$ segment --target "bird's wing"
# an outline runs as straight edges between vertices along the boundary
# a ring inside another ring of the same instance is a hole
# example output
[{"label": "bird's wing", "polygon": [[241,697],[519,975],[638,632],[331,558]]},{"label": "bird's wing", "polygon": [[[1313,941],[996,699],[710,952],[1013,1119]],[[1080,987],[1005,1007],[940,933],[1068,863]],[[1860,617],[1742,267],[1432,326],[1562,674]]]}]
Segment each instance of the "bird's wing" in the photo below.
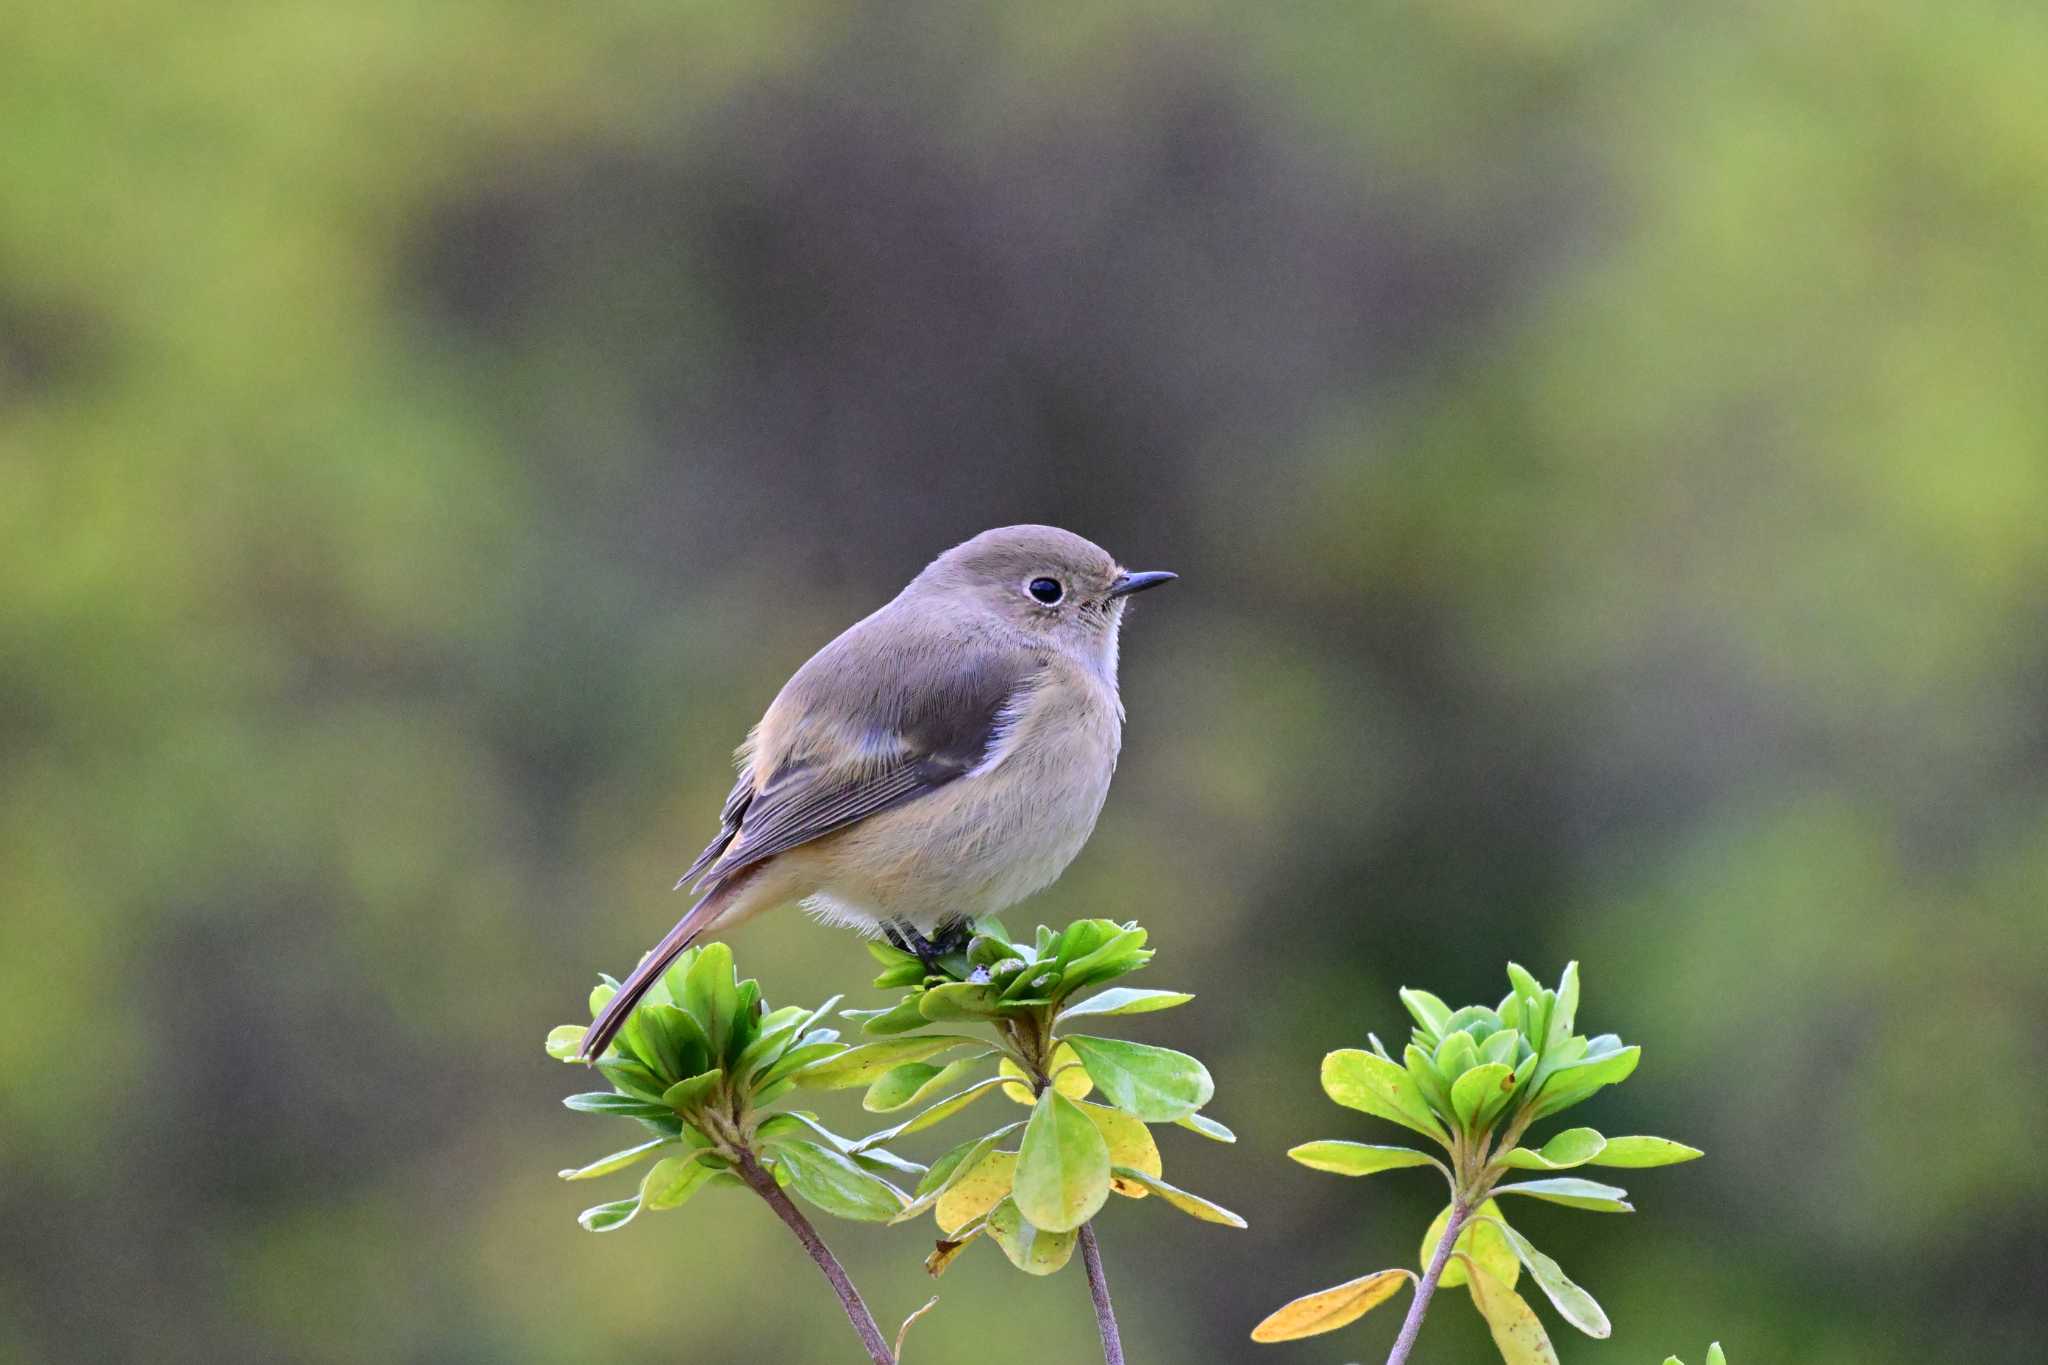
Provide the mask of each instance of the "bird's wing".
[{"label": "bird's wing", "polygon": [[754,781],[751,772],[742,772],[725,802],[721,812],[719,832],[678,880],[677,889],[693,882],[721,856],[736,836],[755,793]]},{"label": "bird's wing", "polygon": [[755,741],[775,748],[767,764],[750,764],[726,802],[722,831],[683,880],[701,875],[718,882],[779,853],[931,792],[971,772],[990,752],[1048,661],[1034,650],[990,641],[931,641],[925,649],[892,649],[887,658],[862,658],[864,641],[850,631],[799,671],[765,719]]}]

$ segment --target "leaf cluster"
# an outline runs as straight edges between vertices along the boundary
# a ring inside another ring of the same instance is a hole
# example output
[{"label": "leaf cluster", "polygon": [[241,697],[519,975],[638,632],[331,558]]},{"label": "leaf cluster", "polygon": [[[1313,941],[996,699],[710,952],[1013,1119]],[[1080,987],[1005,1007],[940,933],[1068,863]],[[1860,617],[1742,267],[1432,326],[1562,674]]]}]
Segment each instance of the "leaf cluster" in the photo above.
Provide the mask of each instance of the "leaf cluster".
[{"label": "leaf cluster", "polygon": [[[1511,1171],[1555,1172],[1590,1165],[1636,1169],[1694,1159],[1700,1151],[1659,1137],[1606,1137],[1590,1127],[1567,1128],[1536,1148],[1521,1142],[1529,1127],[1632,1075],[1641,1052],[1610,1033],[1591,1037],[1575,1032],[1580,990],[1575,962],[1550,989],[1518,965],[1509,964],[1510,992],[1497,1004],[1452,1008],[1427,991],[1404,989],[1399,994],[1415,1025],[1398,1061],[1370,1034],[1371,1050],[1332,1051],[1324,1060],[1320,1079],[1334,1102],[1401,1125],[1441,1147],[1443,1157],[1410,1147],[1325,1139],[1293,1148],[1291,1157],[1315,1169],[1356,1176],[1409,1167],[1433,1166],[1447,1179],[1452,1199],[1424,1235],[1419,1265],[1430,1267],[1454,1216],[1463,1224],[1440,1276],[1442,1286],[1465,1286],[1509,1365],[1555,1360],[1544,1327],[1515,1287],[1525,1268],[1563,1318],[1591,1337],[1609,1336],[1610,1322],[1595,1300],[1508,1222],[1493,1196],[1519,1195],[1583,1210],[1630,1213],[1625,1190],[1583,1178],[1550,1176],[1502,1183]],[[1280,1342],[1345,1327],[1417,1279],[1413,1270],[1388,1269],[1294,1300],[1271,1315],[1253,1332],[1254,1340]]]},{"label": "leaf cluster", "polygon": [[[877,1142],[858,1143],[830,1132],[811,1111],[775,1109],[777,1102],[808,1082],[806,1072],[853,1051],[825,1021],[839,997],[813,1009],[792,1006],[770,1011],[755,980],[738,980],[730,950],[720,942],[687,949],[651,989],[596,1065],[613,1090],[572,1095],[563,1102],[574,1111],[631,1118],[653,1135],[649,1140],[559,1174],[573,1181],[607,1175],[657,1157],[632,1198],[597,1205],[580,1214],[581,1225],[593,1231],[614,1231],[643,1211],[679,1207],[707,1185],[740,1183],[741,1162],[752,1161],[783,1186],[827,1213],[868,1221],[887,1221],[908,1201],[884,1173],[916,1178],[925,1168],[895,1156]],[[551,1030],[545,1046],[552,1057],[574,1063],[585,1029],[570,1023]],[[589,996],[594,1018],[619,987],[608,976]]]},{"label": "leaf cluster", "polygon": [[875,984],[905,992],[887,1009],[847,1012],[873,1040],[805,1068],[807,1084],[867,1087],[864,1107],[880,1114],[925,1107],[863,1143],[888,1143],[954,1116],[997,1090],[1031,1112],[960,1143],[935,1161],[893,1222],[932,1213],[941,1238],[926,1267],[936,1276],[970,1243],[987,1236],[1021,1271],[1050,1275],[1070,1260],[1081,1227],[1098,1214],[1112,1193],[1136,1200],[1153,1196],[1196,1218],[1242,1228],[1238,1215],[1164,1181],[1162,1157],[1149,1125],[1176,1124],[1218,1141],[1235,1141],[1228,1129],[1199,1112],[1213,1096],[1213,1080],[1197,1058],[1169,1049],[1070,1030],[1070,1024],[1174,1008],[1193,998],[1183,992],[1102,987],[1150,962],[1146,931],[1134,924],[1088,918],[1018,943],[994,920],[983,921],[964,950],[931,966],[912,954],[877,943],[869,947],[884,969]]}]

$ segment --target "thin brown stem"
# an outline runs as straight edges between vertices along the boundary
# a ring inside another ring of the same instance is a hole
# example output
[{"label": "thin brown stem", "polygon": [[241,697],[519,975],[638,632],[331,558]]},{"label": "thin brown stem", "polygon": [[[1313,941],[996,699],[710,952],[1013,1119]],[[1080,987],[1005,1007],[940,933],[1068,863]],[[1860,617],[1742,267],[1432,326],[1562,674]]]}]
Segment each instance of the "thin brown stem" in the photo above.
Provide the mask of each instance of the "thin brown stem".
[{"label": "thin brown stem", "polygon": [[1096,1236],[1091,1223],[1085,1223],[1079,1230],[1079,1239],[1093,1300],[1103,1347],[1105,1365],[1125,1365],[1118,1324],[1114,1314]]},{"label": "thin brown stem", "polygon": [[1453,1201],[1449,1219],[1431,1262],[1416,1288],[1409,1311],[1387,1360],[1387,1365],[1404,1365],[1415,1343],[1428,1307],[1463,1227],[1472,1211],[1472,1205],[1462,1200]]},{"label": "thin brown stem", "polygon": [[744,1182],[765,1200],[805,1248],[837,1294],[849,1320],[875,1365],[896,1365],[895,1356],[850,1278],[803,1213],[798,1209],[750,1151],[740,1151],[737,1170]]}]

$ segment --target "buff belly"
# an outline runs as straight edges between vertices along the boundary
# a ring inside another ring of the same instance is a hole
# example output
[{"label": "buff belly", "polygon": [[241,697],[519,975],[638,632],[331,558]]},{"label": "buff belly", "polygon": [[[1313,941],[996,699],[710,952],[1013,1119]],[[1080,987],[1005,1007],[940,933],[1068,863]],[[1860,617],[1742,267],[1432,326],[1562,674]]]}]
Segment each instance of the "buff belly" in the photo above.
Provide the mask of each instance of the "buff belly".
[{"label": "buff belly", "polygon": [[997,760],[923,798],[875,816],[802,850],[808,887],[804,905],[823,920],[874,933],[888,920],[906,921],[923,933],[933,933],[948,920],[994,914],[1054,881],[1087,843],[1106,798],[1117,757],[1121,729],[1113,698],[1080,686],[1049,690],[1025,713]]}]

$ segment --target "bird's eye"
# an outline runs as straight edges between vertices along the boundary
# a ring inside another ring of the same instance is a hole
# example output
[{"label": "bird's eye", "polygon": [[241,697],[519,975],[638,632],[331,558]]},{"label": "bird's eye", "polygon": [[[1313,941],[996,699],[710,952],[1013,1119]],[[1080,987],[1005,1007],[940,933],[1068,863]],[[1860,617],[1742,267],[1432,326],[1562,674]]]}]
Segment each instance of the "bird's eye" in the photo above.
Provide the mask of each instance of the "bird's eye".
[{"label": "bird's eye", "polygon": [[1064,589],[1058,580],[1048,577],[1040,577],[1032,580],[1027,587],[1029,594],[1040,603],[1050,606],[1058,603],[1064,595]]}]

